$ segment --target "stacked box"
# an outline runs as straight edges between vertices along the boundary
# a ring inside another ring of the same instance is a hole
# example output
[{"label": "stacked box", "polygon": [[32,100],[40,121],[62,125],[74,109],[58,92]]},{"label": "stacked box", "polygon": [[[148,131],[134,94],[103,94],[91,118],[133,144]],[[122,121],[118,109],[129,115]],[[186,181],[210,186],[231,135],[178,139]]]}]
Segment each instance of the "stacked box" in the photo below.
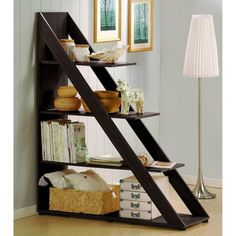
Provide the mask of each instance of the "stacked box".
[{"label": "stacked box", "polygon": [[[130,177],[120,180],[120,212],[119,210],[120,217],[150,220],[162,215],[161,214],[141,185],[138,181],[135,176],[130,176]],[[161,175],[153,175],[152,177],[155,182],[166,197],[169,198],[169,181],[167,176]]]}]

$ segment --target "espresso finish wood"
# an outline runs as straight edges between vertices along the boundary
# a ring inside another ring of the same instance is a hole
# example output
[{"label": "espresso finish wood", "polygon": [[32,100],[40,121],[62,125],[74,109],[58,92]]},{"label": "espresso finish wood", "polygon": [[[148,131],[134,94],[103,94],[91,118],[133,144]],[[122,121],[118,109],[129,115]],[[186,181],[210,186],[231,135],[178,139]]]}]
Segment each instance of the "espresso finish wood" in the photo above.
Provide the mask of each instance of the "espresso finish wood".
[{"label": "espresso finish wood", "polygon": [[[84,66],[88,66],[92,67],[90,66],[97,67],[116,67],[129,66],[136,65],[136,63],[121,62],[113,63],[106,63],[99,61],[92,61],[88,62],[74,62],[75,65]],[[47,61],[45,60],[40,62],[41,64],[50,65],[58,65],[60,64],[56,61]]]},{"label": "espresso finish wood", "polygon": [[[81,167],[96,168],[112,169],[123,170],[130,170],[130,169],[127,165],[121,166],[116,166],[100,165],[96,164],[82,163],[66,163],[62,162],[48,161],[42,161],[39,163],[44,164],[64,165],[77,166]],[[170,171],[170,169],[166,168],[160,168],[146,167],[146,169],[150,172],[164,173],[165,172]],[[176,165],[175,166],[171,168],[171,170],[179,168],[184,166],[184,164],[180,163],[176,163]]]},{"label": "espresso finish wood", "polygon": [[179,216],[185,224],[186,228],[176,227],[176,225],[172,225],[167,223],[165,219],[161,216],[156,218],[152,220],[132,219],[128,218],[123,218],[119,217],[119,213],[117,212],[112,213],[105,215],[93,215],[77,213],[66,212],[54,211],[39,211],[40,216],[41,215],[49,215],[64,216],[68,216],[72,217],[89,219],[94,220],[99,220],[111,222],[118,222],[122,223],[135,224],[153,226],[171,228],[176,228],[182,230],[183,230],[197,224],[203,223],[203,222],[208,220],[207,216],[206,218],[200,217],[193,217],[192,215],[184,214],[179,214]]},{"label": "espresso finish wood", "polygon": [[[135,120],[140,119],[147,118],[160,115],[159,114],[159,113],[150,112],[146,112],[142,114],[138,114],[135,112],[129,112],[129,114],[127,115],[123,115],[119,113],[109,113],[110,118],[122,119],[131,120]],[[57,116],[64,115],[81,116],[90,116],[94,117],[94,115],[93,113],[89,113],[81,111],[70,111],[68,112],[58,111],[54,109],[48,109],[50,110],[40,111],[41,114],[56,115],[54,116],[59,115]]]},{"label": "espresso finish wood", "polygon": [[[140,119],[145,117],[145,113],[143,115],[135,115],[130,119],[131,116],[123,117],[115,117],[116,114],[110,115],[106,112],[78,69],[75,63],[71,61],[59,43],[59,38],[64,38],[69,36],[74,39],[76,44],[89,44],[68,13],[38,13],[38,87],[39,121],[49,118],[53,119],[56,117],[66,118],[70,113],[64,113],[53,111],[48,111],[52,106],[52,102],[55,95],[56,88],[61,84],[66,83],[64,73],[70,80],[92,112],[93,115],[124,160],[129,168],[136,177],[152,200],[163,216],[157,220],[149,221],[142,221],[146,225],[152,225],[170,227],[180,229],[184,229],[190,226],[207,220],[208,216],[196,199],[192,197],[191,192],[178,174],[176,170],[171,170],[163,173],[170,176],[170,182],[182,198],[186,205],[190,210],[193,215],[184,217],[177,213],[150,176],[149,172],[141,163],[138,159],[136,154],[132,149],[114,123],[111,118],[125,118],[155,160],[169,160],[149,132]],[[115,90],[116,86],[115,82],[105,68],[90,63],[89,65],[103,85],[108,90]],[[78,216],[86,218],[88,215],[78,214],[59,213],[48,211],[48,198],[44,196],[48,194],[48,190],[43,190],[39,187],[38,203],[38,209],[41,214],[60,214],[70,216]],[[66,163],[59,164],[42,162],[41,151],[39,147],[38,154],[38,167],[39,165],[38,178],[46,171],[67,168]],[[100,216],[100,218],[112,221],[116,221],[139,224],[141,221],[121,218],[116,215]],[[41,62],[54,60],[58,63],[43,63]],[[146,113],[150,116],[157,115],[153,113]],[[38,132],[38,139],[40,139],[40,132]],[[90,46],[90,52],[94,51]],[[81,115],[78,111],[75,115]],[[94,216],[88,216],[91,218],[97,218]],[[54,69],[57,73],[52,73]],[[188,196],[191,200],[187,201]],[[44,202],[42,198],[46,199]],[[39,140],[39,146],[41,145]]]}]

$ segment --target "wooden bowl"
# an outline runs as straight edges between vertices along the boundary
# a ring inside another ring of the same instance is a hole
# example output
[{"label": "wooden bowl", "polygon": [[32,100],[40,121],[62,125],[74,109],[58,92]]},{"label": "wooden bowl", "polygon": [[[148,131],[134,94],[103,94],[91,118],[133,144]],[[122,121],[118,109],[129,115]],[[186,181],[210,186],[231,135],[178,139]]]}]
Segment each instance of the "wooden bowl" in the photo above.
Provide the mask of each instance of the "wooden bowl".
[{"label": "wooden bowl", "polygon": [[100,99],[100,101],[102,104],[105,110],[109,113],[115,113],[119,111],[119,108],[121,104],[121,99],[119,98],[113,98],[109,99]]},{"label": "wooden bowl", "polygon": [[[121,104],[121,99],[119,98],[114,98],[110,99],[99,99],[99,100],[106,111],[106,112],[111,113],[115,113],[119,111],[119,108]],[[83,107],[86,113],[87,112],[91,112],[90,110],[82,98],[81,97],[81,102]]]},{"label": "wooden bowl", "polygon": [[109,99],[118,98],[119,94],[119,92],[117,91],[111,91],[106,90],[102,91],[94,91],[95,95],[100,99]]},{"label": "wooden bowl", "polygon": [[61,111],[76,111],[80,108],[81,104],[81,102],[79,98],[75,97],[71,98],[67,98],[57,97],[54,102],[54,106],[56,110]]},{"label": "wooden bowl", "polygon": [[60,97],[68,98],[72,98],[76,96],[77,92],[77,90],[72,86],[60,86],[57,90],[57,95]]}]

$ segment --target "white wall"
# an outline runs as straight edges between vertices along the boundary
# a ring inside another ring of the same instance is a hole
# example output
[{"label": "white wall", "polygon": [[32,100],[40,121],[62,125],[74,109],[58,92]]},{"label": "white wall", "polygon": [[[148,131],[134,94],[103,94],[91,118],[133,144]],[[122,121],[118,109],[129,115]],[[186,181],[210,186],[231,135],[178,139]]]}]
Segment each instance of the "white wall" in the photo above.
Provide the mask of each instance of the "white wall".
[{"label": "white wall", "polygon": [[[160,27],[161,41],[161,77],[160,110],[161,114],[160,119],[160,142],[162,146],[171,159],[176,161],[185,163],[186,167],[181,169],[181,173],[193,176],[197,176],[197,80],[182,77],[182,73],[185,50],[190,22],[192,14],[213,14],[219,53],[220,65],[221,61],[222,41],[221,37],[222,31],[222,0],[180,0],[176,1],[168,0],[161,0],[161,23]],[[203,169],[205,177],[221,179],[222,173],[222,77],[210,79],[203,80],[203,103],[202,107],[203,157]]]},{"label": "white wall", "polygon": [[[42,11],[68,11],[72,16],[84,34],[91,43],[93,39],[93,0],[86,1],[78,0],[43,0],[39,1],[31,0],[15,0],[14,13],[15,17],[14,22],[14,29],[15,35],[14,46],[15,50],[14,73],[14,90],[15,94],[14,101],[14,126],[15,130],[14,137],[14,180],[15,184],[14,191],[14,208],[17,209],[30,206],[36,203],[36,144],[35,131],[36,127],[35,84],[36,79],[35,74],[35,12]],[[160,53],[157,27],[155,27],[154,36],[154,50],[151,52],[127,54],[127,60],[137,61],[138,66],[126,68],[117,68],[109,70],[115,80],[122,79],[128,80],[133,86],[137,86],[143,89],[145,94],[145,110],[159,111],[159,92],[160,70]],[[87,141],[90,154],[116,153],[110,142],[96,122],[93,118],[78,118],[87,124]],[[124,121],[115,121],[119,126],[137,152],[145,151],[142,146]],[[118,44],[127,44],[127,0],[122,0],[123,5],[122,18],[122,41]],[[85,76],[93,89],[101,88],[93,73],[89,68],[83,67],[79,68]],[[98,172],[111,182],[115,182],[121,177],[128,174],[120,171],[108,171],[102,170]],[[147,119],[146,124],[150,127],[154,137],[158,138],[159,118]],[[109,44],[98,44],[94,45],[95,49],[107,47],[112,47],[114,43]],[[155,0],[155,26],[157,26],[158,20],[158,5]]]}]

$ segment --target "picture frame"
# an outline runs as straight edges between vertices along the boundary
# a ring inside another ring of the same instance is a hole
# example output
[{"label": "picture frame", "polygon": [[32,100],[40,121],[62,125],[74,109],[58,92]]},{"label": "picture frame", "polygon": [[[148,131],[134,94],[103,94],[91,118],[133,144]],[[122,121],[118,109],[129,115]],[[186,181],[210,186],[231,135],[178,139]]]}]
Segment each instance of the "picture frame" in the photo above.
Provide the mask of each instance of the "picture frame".
[{"label": "picture frame", "polygon": [[128,0],[128,41],[129,47],[128,51],[131,52],[145,51],[149,51],[153,49],[153,0]]},{"label": "picture frame", "polygon": [[106,42],[119,41],[121,40],[121,12],[122,8],[121,5],[122,0],[94,0],[94,43]]}]

